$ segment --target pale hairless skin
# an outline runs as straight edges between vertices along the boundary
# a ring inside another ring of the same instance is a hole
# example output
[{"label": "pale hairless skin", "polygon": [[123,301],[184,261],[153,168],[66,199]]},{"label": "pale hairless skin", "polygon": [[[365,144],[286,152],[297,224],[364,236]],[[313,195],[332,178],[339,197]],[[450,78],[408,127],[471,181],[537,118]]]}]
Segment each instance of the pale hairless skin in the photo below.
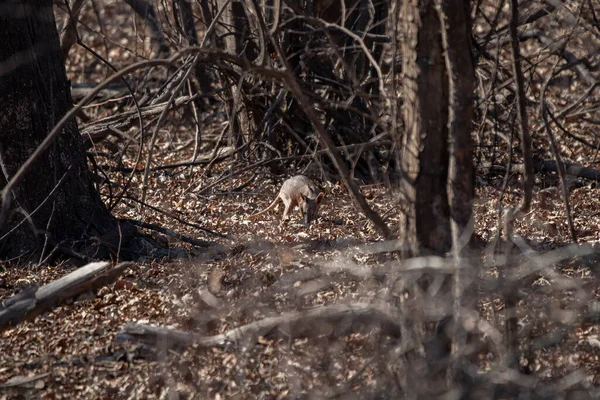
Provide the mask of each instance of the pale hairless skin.
[{"label": "pale hairless skin", "polygon": [[250,215],[251,218],[262,214],[274,208],[281,198],[285,206],[282,220],[285,220],[294,207],[298,205],[303,215],[305,224],[308,225],[317,218],[317,213],[324,195],[322,192],[320,193],[315,185],[306,177],[302,175],[297,175],[286,180],[283,184],[277,196],[271,204],[265,209],[257,213]]}]

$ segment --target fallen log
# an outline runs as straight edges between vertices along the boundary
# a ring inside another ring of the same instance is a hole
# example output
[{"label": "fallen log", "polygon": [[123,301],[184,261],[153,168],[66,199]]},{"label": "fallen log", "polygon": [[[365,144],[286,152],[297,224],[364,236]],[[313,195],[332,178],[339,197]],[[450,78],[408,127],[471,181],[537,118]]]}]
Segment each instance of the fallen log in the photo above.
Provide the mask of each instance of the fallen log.
[{"label": "fallen log", "polygon": [[[109,135],[116,135],[128,140],[134,139],[122,132],[128,129],[139,121],[139,118],[146,118],[150,116],[162,113],[167,105],[167,102],[144,107],[139,110],[132,110],[100,119],[91,123],[83,125],[80,129],[80,133],[86,147],[90,147],[92,143],[96,143],[102,140]],[[194,100],[195,96],[183,96],[174,100],[171,109],[181,107]]]},{"label": "fallen log", "polygon": [[297,312],[290,312],[274,317],[269,317],[235,328],[224,333],[212,336],[205,336],[186,331],[133,323],[127,324],[117,336],[117,341],[136,341],[163,348],[185,347],[195,344],[201,347],[224,347],[234,343],[241,343],[250,345],[261,336],[279,336],[289,338],[324,335],[341,335],[347,332],[360,327],[375,325],[379,327],[383,333],[395,337],[399,337],[401,330],[401,317],[389,306],[359,303],[357,304],[334,304]]},{"label": "fallen log", "polygon": [[[563,160],[563,165],[565,169],[565,174],[575,177],[583,178],[592,181],[600,182],[600,170],[583,166],[575,163],[565,162]],[[554,160],[547,160],[539,159],[534,161],[534,172],[538,173],[551,172],[558,172],[558,163]],[[488,165],[488,171],[496,173],[506,173],[506,165]],[[515,163],[510,166],[512,171],[521,174],[523,173],[523,164]]]},{"label": "fallen log", "polygon": [[87,291],[94,290],[113,282],[126,268],[132,265],[129,261],[113,266],[108,262],[94,262],[84,266],[61,278],[40,287],[31,287],[2,301],[0,308],[0,331],[16,325],[20,322],[31,319],[54,307]]}]

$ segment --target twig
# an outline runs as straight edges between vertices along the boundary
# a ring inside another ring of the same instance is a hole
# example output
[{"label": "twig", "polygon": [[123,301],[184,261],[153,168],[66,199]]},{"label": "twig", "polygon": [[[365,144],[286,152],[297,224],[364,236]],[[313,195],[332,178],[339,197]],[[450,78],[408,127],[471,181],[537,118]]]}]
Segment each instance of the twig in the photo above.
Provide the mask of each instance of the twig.
[{"label": "twig", "polygon": [[159,131],[163,121],[175,100],[175,97],[187,80],[188,77],[193,70],[199,59],[199,53],[191,58],[192,59],[188,68],[171,94],[167,103],[159,117],[149,144],[146,162],[142,182],[142,201],[145,201],[146,194],[148,187],[148,179],[150,171],[150,166],[152,159],[155,143],[157,139]]},{"label": "twig", "polygon": [[566,179],[566,171],[553,133],[550,127],[550,124],[548,120],[547,105],[544,97],[546,85],[545,85],[541,92],[540,106],[541,110],[540,110],[544,124],[551,146],[552,151],[556,161],[558,174],[561,181],[561,191],[565,207],[569,231],[573,242],[577,243],[577,236],[574,227],[569,198],[569,192]]},{"label": "twig", "polygon": [[[212,188],[225,180],[229,179],[234,176],[270,163],[281,161],[294,160],[300,160],[310,156],[307,155],[294,155],[296,156],[277,157],[265,160],[262,160],[248,166],[236,170],[220,178],[203,188],[197,186],[194,190],[197,194],[201,194]],[[374,141],[376,142],[370,142],[337,147],[333,147],[337,150],[341,151],[355,148],[363,146],[373,146],[380,145],[385,142]],[[310,157],[313,157],[320,154],[324,154],[330,151],[327,149],[322,149],[313,153]]]},{"label": "twig", "polygon": [[524,173],[524,183],[523,185],[524,193],[522,202],[520,206],[520,211],[524,213],[528,212],[531,204],[532,192],[534,182],[533,169],[533,162],[531,150],[531,141],[528,124],[526,106],[526,99],[524,87],[524,80],[521,68],[521,59],[517,29],[519,24],[518,17],[518,0],[511,0],[511,15],[510,28],[512,60],[512,66],[516,89],[517,114],[518,130],[520,135],[522,154],[525,168]]}]

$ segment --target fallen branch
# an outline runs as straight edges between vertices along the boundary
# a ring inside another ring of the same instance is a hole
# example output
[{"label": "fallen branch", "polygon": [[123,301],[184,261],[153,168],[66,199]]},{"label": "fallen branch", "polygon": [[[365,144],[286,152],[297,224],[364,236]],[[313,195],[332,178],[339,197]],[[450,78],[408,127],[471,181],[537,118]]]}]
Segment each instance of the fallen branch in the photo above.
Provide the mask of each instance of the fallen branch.
[{"label": "fallen branch", "polygon": [[[566,174],[572,176],[600,182],[600,170],[582,166],[578,164],[563,161]],[[539,159],[534,161],[534,172],[539,173],[553,172],[558,173],[558,163],[554,160],[543,160]],[[496,173],[505,173],[507,166],[495,164],[490,166],[488,171]],[[518,163],[514,163],[510,165],[511,171],[522,174],[524,169],[523,164]]]},{"label": "fallen branch", "polygon": [[335,304],[298,312],[289,312],[277,317],[268,317],[261,320],[238,327],[224,333],[212,336],[204,336],[185,331],[152,326],[132,323],[126,325],[117,336],[117,341],[139,341],[149,345],[158,345],[172,347],[183,347],[195,344],[202,347],[225,346],[231,343],[242,342],[248,344],[253,343],[260,336],[282,336],[288,338],[295,338],[305,336],[330,335],[332,334],[341,335],[354,328],[366,325],[379,325],[383,333],[395,337],[399,337],[401,330],[400,316],[395,313],[392,308],[382,305],[360,303],[356,304]]},{"label": "fallen branch", "polygon": [[[190,161],[166,165],[158,165],[150,169],[152,172],[159,171],[194,166],[201,165],[205,165],[211,162],[221,162],[240,152],[246,145],[243,145],[238,149],[228,146],[221,149],[216,159],[212,158],[212,155],[201,155],[197,156],[195,161]],[[102,169],[106,171],[129,173],[143,173],[144,171],[139,169],[128,167],[124,167],[102,166]]]},{"label": "fallen branch", "polygon": [[20,387],[34,387],[33,384],[37,381],[44,378],[51,374],[48,372],[46,373],[38,374],[30,376],[17,375],[5,381],[4,383],[0,384],[0,388]]},{"label": "fallen branch", "polygon": [[[96,94],[93,100],[99,101],[101,103],[92,104],[84,107],[84,109],[103,105],[107,102],[111,102],[122,101],[124,96],[128,96],[128,89],[121,81],[110,85]],[[87,96],[95,90],[96,83],[80,83],[78,84],[73,84],[71,91],[71,95],[74,102],[78,102]]]},{"label": "fallen branch", "polygon": [[2,301],[0,308],[0,331],[17,324],[22,321],[29,320],[58,305],[63,303],[67,300],[74,298],[87,291],[97,289],[111,283],[128,267],[133,263],[126,262],[113,266],[107,262],[95,262],[86,265],[61,278],[40,287],[29,288]]},{"label": "fallen branch", "polygon": [[[80,128],[80,132],[86,146],[92,145],[88,142],[96,143],[100,141],[110,134],[114,134],[113,128],[120,130],[126,130],[136,122],[140,115],[137,110],[134,110],[111,116],[95,121]],[[144,118],[153,115],[161,114],[167,106],[166,102],[140,108],[141,117]],[[196,96],[183,96],[176,99],[171,106],[171,110],[185,105],[194,100]]]}]

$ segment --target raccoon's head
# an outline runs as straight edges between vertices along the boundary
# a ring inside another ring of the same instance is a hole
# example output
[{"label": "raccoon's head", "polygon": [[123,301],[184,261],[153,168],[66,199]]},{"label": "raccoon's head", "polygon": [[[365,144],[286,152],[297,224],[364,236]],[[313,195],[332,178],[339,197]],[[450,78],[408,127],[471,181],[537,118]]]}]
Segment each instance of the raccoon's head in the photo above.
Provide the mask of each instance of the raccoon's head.
[{"label": "raccoon's head", "polygon": [[307,226],[318,217],[318,210],[324,196],[324,193],[320,193],[313,199],[303,195],[303,202],[301,205],[301,209],[304,217],[304,221]]}]

